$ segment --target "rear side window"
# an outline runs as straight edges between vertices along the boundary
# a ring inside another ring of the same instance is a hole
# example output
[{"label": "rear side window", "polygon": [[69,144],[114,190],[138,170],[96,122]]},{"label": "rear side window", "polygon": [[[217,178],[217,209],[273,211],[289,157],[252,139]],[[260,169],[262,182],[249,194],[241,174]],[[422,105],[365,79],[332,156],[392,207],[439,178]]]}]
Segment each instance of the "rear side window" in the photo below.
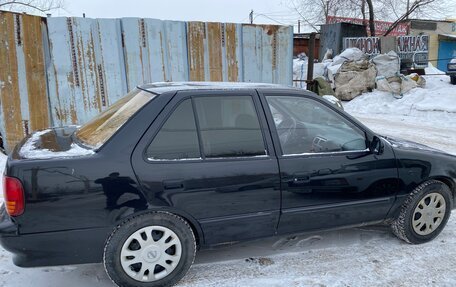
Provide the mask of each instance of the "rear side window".
[{"label": "rear side window", "polygon": [[147,156],[150,160],[172,160],[193,159],[200,158],[200,154],[198,138],[192,104],[191,100],[189,99],[182,102],[174,111],[166,121],[149,146],[146,152]]},{"label": "rear side window", "polygon": [[256,156],[266,155],[264,142],[257,114],[254,105],[253,100],[251,96],[215,96],[213,97],[198,97],[194,98],[201,139],[205,157],[208,158]]}]

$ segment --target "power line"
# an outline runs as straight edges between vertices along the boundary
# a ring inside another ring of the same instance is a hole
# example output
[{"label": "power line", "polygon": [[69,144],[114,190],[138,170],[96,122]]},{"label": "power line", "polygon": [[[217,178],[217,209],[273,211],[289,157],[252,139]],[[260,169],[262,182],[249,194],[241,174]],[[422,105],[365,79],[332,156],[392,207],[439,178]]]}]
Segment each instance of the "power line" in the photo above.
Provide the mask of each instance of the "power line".
[{"label": "power line", "polygon": [[256,19],[258,17],[264,17],[277,23],[283,25],[288,25],[286,24],[285,24],[270,17],[266,15],[262,14],[255,14],[257,15],[253,18]]}]

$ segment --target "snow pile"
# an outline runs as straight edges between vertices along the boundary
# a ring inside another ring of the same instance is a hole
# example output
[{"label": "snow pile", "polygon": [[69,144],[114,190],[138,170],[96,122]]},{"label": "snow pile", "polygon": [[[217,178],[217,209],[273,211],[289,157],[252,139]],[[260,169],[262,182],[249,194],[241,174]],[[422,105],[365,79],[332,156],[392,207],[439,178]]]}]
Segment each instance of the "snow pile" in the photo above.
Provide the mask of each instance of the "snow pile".
[{"label": "snow pile", "polygon": [[442,71],[435,67],[430,63],[429,63],[427,68],[425,68],[426,75],[427,74],[438,74],[445,75],[445,72]]},{"label": "snow pile", "polygon": [[30,138],[26,141],[19,151],[19,155],[25,158],[32,159],[44,159],[62,157],[70,157],[88,155],[94,154],[94,151],[89,149],[84,148],[74,143],[71,144],[71,148],[69,150],[56,152],[48,149],[40,149],[36,148],[35,144],[39,141],[41,136],[51,131],[50,129],[46,129],[48,130],[39,131],[32,134]]},{"label": "snow pile", "polygon": [[[424,76],[427,85],[423,88],[418,87],[411,90],[400,99],[396,99],[388,92],[384,92],[376,90],[372,92],[362,94],[351,101],[344,104],[344,109],[350,113],[363,115],[382,114],[386,114],[394,116],[409,116],[419,118],[424,121],[435,123],[439,126],[456,127],[456,86],[450,84],[448,76]],[[432,67],[426,70],[426,74],[435,74],[440,71]]]},{"label": "snow pile", "polygon": [[336,55],[333,59],[331,66],[335,66],[340,65],[348,61],[358,61],[367,59],[367,55],[359,49],[357,48],[346,48],[340,55]]}]

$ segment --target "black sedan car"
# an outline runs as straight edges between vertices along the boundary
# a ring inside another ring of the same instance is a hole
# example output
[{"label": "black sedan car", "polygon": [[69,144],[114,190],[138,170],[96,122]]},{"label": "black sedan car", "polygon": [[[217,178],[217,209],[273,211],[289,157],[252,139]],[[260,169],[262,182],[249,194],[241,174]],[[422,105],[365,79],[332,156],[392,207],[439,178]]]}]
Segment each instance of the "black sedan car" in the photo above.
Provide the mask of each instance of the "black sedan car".
[{"label": "black sedan car", "polygon": [[14,254],[14,264],[24,267],[103,262],[110,279],[120,286],[169,286],[179,281],[191,266],[197,249],[224,243],[299,232],[383,223],[391,225],[393,233],[408,243],[417,244],[432,240],[442,231],[450,216],[456,192],[456,157],[418,144],[379,136],[350,116],[325,100],[306,91],[266,84],[188,83],[156,83],[139,87],[83,126],[50,129],[37,132],[24,139],[8,157],[4,179],[4,203],[0,212],[0,239],[3,247]]}]

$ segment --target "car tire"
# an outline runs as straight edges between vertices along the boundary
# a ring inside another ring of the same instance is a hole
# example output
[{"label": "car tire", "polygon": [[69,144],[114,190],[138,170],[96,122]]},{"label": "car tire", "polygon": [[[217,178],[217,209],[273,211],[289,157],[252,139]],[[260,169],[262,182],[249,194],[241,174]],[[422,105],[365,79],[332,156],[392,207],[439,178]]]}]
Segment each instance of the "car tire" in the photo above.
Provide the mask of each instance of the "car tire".
[{"label": "car tire", "polygon": [[451,84],[456,85],[456,76],[451,76]]},{"label": "car tire", "polygon": [[163,212],[153,212],[132,217],[118,225],[107,240],[104,251],[103,261],[106,272],[110,278],[117,286],[126,287],[142,287],[171,286],[177,283],[187,272],[194,261],[196,250],[196,241],[192,229],[184,219],[171,213]]},{"label": "car tire", "polygon": [[448,186],[441,182],[436,180],[428,180],[417,187],[409,195],[402,206],[399,214],[396,219],[392,222],[391,227],[394,234],[399,238],[411,244],[419,244],[428,242],[435,238],[444,228],[449,218],[452,207],[452,194]]}]

